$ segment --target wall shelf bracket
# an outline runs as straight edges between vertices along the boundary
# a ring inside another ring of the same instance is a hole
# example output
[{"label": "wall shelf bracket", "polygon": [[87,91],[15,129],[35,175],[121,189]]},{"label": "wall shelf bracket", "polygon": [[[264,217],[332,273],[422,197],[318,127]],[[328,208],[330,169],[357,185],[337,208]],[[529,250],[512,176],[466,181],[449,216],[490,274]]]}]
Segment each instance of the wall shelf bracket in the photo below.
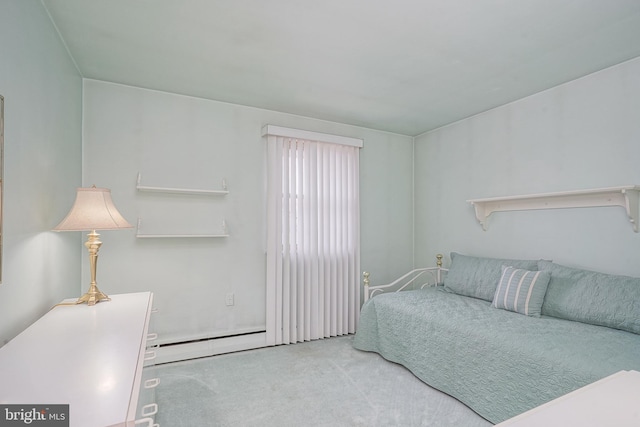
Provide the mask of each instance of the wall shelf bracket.
[{"label": "wall shelf bracket", "polygon": [[618,206],[624,208],[635,233],[640,232],[639,221],[639,200],[640,186],[631,185],[616,187],[548,193],[466,200],[474,206],[477,219],[485,232],[488,228],[488,218],[493,212],[531,210],[592,207],[599,207]]}]

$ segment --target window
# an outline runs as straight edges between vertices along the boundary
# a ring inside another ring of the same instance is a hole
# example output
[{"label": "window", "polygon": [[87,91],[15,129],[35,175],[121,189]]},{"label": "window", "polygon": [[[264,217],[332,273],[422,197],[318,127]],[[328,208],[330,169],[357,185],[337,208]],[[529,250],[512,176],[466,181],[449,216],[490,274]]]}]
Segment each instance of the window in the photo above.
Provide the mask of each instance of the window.
[{"label": "window", "polygon": [[277,344],[304,341],[355,332],[360,300],[359,289],[359,150],[362,141],[344,138],[349,144],[343,144],[342,137],[270,127],[272,131],[267,133],[268,154],[267,317],[267,339],[269,344]]}]

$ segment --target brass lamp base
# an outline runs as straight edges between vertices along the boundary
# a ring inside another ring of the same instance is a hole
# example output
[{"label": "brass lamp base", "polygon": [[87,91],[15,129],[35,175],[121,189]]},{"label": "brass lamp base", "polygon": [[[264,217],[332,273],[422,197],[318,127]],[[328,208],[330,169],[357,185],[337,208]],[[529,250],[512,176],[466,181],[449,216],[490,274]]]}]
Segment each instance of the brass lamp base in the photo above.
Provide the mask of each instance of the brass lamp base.
[{"label": "brass lamp base", "polygon": [[92,306],[101,301],[109,301],[112,299],[104,293],[99,290],[96,285],[92,284],[87,292],[76,301],[76,304],[81,304],[85,303],[90,306]]},{"label": "brass lamp base", "polygon": [[75,303],[78,304],[87,303],[90,307],[101,301],[110,301],[109,297],[98,289],[96,282],[96,271],[99,247],[103,244],[99,239],[99,234],[93,229],[88,235],[88,239],[84,245],[88,250],[89,254],[91,278],[91,283],[88,292],[79,298]]}]

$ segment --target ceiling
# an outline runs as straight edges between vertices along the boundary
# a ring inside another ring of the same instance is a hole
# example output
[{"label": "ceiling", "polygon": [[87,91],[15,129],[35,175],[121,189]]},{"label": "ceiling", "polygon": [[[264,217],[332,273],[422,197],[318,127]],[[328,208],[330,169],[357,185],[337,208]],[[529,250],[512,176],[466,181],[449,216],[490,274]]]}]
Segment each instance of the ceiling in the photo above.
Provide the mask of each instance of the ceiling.
[{"label": "ceiling", "polygon": [[640,56],[640,0],[271,0],[42,0],[84,77],[256,107],[413,136],[636,57]]}]

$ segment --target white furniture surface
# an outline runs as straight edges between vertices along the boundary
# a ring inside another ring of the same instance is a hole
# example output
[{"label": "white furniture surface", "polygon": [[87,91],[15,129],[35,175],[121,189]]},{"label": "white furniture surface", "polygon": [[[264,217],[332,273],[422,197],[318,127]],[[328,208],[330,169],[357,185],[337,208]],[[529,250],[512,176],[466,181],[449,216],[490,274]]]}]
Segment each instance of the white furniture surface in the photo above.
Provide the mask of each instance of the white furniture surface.
[{"label": "white furniture surface", "polygon": [[69,404],[70,427],[134,426],[153,297],[150,292],[112,295],[110,302],[101,302],[94,306],[80,305],[64,305],[56,306],[23,332],[0,349],[0,404]]},{"label": "white furniture surface", "polygon": [[593,383],[501,423],[495,427],[566,427],[570,426],[591,427],[640,427],[640,372],[634,371],[621,371],[599,381]]},{"label": "white furniture surface", "polygon": [[549,209],[595,207],[619,206],[625,209],[628,218],[632,225],[634,232],[639,232],[639,200],[640,186],[631,185],[625,186],[605,188],[537,194],[466,200],[474,206],[477,219],[485,231],[488,227],[487,221],[492,212]]}]

